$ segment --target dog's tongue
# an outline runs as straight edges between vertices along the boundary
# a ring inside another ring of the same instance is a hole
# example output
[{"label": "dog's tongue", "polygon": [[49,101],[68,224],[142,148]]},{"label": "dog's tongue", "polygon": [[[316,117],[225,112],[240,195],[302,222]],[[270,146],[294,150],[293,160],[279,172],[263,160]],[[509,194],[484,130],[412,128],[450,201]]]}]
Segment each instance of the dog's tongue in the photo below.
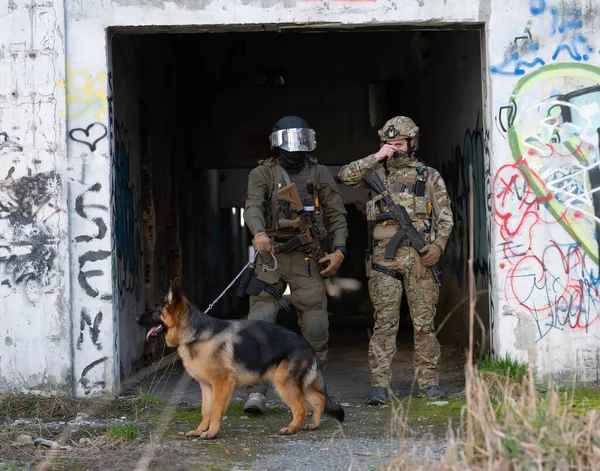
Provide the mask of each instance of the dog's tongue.
[{"label": "dog's tongue", "polygon": [[147,341],[150,341],[149,340],[152,335],[160,333],[161,329],[162,331],[162,326],[159,325],[159,326],[152,327],[148,332],[146,338]]}]

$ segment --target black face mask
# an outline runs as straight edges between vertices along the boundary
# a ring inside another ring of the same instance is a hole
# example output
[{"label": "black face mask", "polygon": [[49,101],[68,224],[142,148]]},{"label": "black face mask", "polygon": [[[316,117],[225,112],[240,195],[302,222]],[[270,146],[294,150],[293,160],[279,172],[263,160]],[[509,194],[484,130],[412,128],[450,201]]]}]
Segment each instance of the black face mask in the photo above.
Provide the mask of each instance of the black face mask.
[{"label": "black face mask", "polygon": [[281,149],[280,150],[280,156],[279,154],[280,163],[288,172],[294,174],[299,173],[303,169],[307,152],[291,152]]}]

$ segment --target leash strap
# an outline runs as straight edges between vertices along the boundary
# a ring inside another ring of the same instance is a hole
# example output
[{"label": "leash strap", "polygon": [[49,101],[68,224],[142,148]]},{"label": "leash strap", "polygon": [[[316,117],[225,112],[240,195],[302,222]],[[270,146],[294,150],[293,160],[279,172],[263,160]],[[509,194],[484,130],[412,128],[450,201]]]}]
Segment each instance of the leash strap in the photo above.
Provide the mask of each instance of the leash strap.
[{"label": "leash strap", "polygon": [[204,311],[204,313],[210,311],[213,307],[219,300],[235,283],[245,270],[248,267],[255,262],[256,259],[259,252],[255,252],[251,258],[236,276],[229,284],[219,295]]}]

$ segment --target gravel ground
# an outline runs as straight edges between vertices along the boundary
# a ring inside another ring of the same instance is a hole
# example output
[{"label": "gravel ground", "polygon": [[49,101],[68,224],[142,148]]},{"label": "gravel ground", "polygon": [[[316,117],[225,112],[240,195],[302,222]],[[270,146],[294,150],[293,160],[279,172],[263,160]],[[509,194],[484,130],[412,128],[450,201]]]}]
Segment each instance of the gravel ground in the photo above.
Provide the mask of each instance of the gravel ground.
[{"label": "gravel ground", "polygon": [[[323,470],[373,469],[382,463],[387,463],[401,451],[403,442],[397,438],[390,439],[390,407],[371,407],[364,404],[370,390],[367,356],[368,339],[365,333],[355,331],[336,335],[330,343],[330,356],[325,372],[328,389],[334,400],[343,404],[347,417],[346,423],[341,430],[332,419],[324,421],[322,430],[310,433],[305,432],[293,437],[275,438],[271,435],[263,448],[260,443],[254,443],[247,432],[258,433],[254,430],[245,430],[236,425],[229,434],[225,426],[220,440],[224,443],[236,443],[251,450],[253,462],[231,463],[232,469],[273,470]],[[423,459],[430,463],[441,460],[446,448],[446,424],[410,426],[412,437],[404,442],[412,451],[414,459],[418,462]],[[159,377],[148,379],[143,386],[147,389],[164,394],[171,402],[200,405],[200,387],[178,368]],[[412,337],[410,333],[399,336],[398,351],[394,359],[392,388],[399,398],[408,397],[412,386]],[[462,354],[442,346],[442,358],[441,385],[452,395],[460,395],[464,388],[463,370],[464,358]],[[263,424],[269,434],[275,432],[282,421],[290,420],[287,416],[273,421],[268,415],[250,418],[252,424]],[[271,387],[268,394],[269,408],[285,409]],[[232,399],[233,404],[244,402],[246,394],[244,389],[236,389]],[[244,442],[236,442],[241,436],[249,438]]]},{"label": "gravel ground", "polygon": [[[111,424],[136,424],[138,412],[128,406],[111,413],[98,414],[93,405],[85,405],[68,419],[43,421],[36,415],[28,419],[21,418],[2,424],[4,433],[0,433],[0,469],[32,469],[42,461],[45,465],[35,469],[168,470],[372,470],[389,463],[406,447],[410,450],[412,463],[432,463],[442,459],[447,443],[447,417],[456,416],[460,401],[455,399],[437,404],[426,399],[412,399],[410,425],[404,438],[399,438],[398,422],[393,420],[390,406],[377,407],[367,406],[365,401],[370,391],[367,357],[367,334],[356,330],[349,333],[336,333],[332,336],[329,361],[325,373],[329,394],[346,409],[346,422],[342,427],[333,419],[325,418],[319,430],[301,433],[290,437],[278,436],[277,431],[291,420],[291,412],[279,399],[271,388],[269,392],[267,414],[258,417],[245,415],[241,404],[247,395],[243,389],[236,390],[217,439],[209,441],[181,437],[178,432],[195,429],[200,420],[201,393],[198,384],[187,375],[180,364],[159,372],[125,393],[121,404],[136,399],[139,386],[145,391],[164,396],[171,406],[160,406],[149,419],[138,422],[145,433],[130,441],[107,440],[106,431]],[[398,352],[394,358],[392,387],[398,398],[406,398],[410,393],[412,382],[412,337],[407,335],[399,337]],[[460,396],[464,390],[463,370],[464,358],[453,349],[442,347],[441,385],[452,395]],[[26,433],[30,441],[42,438],[59,441],[60,449],[50,451],[41,446],[19,444]]]},{"label": "gravel ground", "polygon": [[[296,440],[291,440],[278,446],[279,453],[258,460],[254,462],[251,469],[260,471],[283,470],[297,471],[304,470],[353,470],[374,469],[379,464],[388,463],[402,451],[402,442],[382,439],[350,438],[348,439],[335,439],[319,442]],[[441,459],[446,449],[446,439],[428,440],[414,440],[409,441],[407,445],[411,450],[417,462],[421,459],[426,460],[430,464]]]}]

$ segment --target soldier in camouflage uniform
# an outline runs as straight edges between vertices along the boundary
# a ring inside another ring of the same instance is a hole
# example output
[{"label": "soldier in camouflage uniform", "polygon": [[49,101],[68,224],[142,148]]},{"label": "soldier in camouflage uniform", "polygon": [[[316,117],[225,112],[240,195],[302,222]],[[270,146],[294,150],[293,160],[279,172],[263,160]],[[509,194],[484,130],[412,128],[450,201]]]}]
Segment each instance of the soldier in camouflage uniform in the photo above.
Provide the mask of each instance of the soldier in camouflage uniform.
[{"label": "soldier in camouflage uniform", "polygon": [[[250,295],[250,311],[247,318],[275,322],[278,311],[278,301],[273,295],[273,288],[280,295],[284,292],[286,285],[290,285],[292,300],[298,312],[302,334],[315,349],[320,363],[324,364],[328,355],[329,328],[326,291],[323,277],[329,277],[336,273],[344,259],[347,235],[346,211],[338,187],[328,169],[317,161],[310,153],[316,146],[315,133],[303,119],[295,116],[286,116],[276,123],[270,137],[271,147],[278,153],[277,157],[264,160],[249,174],[247,197],[244,214],[244,219],[253,236],[253,243],[259,255],[255,273],[259,280],[266,283],[265,289],[258,294]],[[289,253],[275,251],[277,269],[264,271],[262,266],[273,267],[271,252],[274,244],[280,246],[296,236],[295,229],[280,227],[278,221],[295,218],[288,203],[279,200],[276,195],[277,190],[290,183],[295,183],[301,199],[306,204],[315,206],[323,218],[323,231],[328,234],[333,251],[320,260],[315,260],[301,247]],[[243,409],[250,413],[264,413],[267,384],[263,383],[248,387],[248,398]],[[324,270],[320,270],[318,262],[328,264]]]},{"label": "soldier in camouflage uniform", "polygon": [[406,293],[414,329],[414,357],[413,361],[420,397],[446,397],[446,393],[439,387],[438,365],[440,358],[440,347],[435,333],[434,320],[439,293],[437,284],[428,268],[436,263],[444,250],[453,226],[452,212],[445,184],[438,171],[423,164],[415,155],[418,148],[419,129],[410,118],[399,116],[389,120],[378,133],[381,141],[380,151],[342,167],[338,175],[341,182],[349,187],[366,187],[363,178],[372,171],[377,171],[395,202],[405,207],[415,228],[425,240],[427,245],[420,254],[407,242],[397,250],[395,259],[385,259],[385,248],[399,227],[395,220],[376,220],[376,214],[388,211],[380,197],[371,191],[371,199],[367,204],[367,218],[373,225],[373,254],[369,277],[369,293],[374,306],[375,324],[369,347],[369,357],[372,389],[368,404],[374,405],[387,403],[391,377],[391,365],[396,349],[396,337],[399,324],[399,309],[404,288]]}]

